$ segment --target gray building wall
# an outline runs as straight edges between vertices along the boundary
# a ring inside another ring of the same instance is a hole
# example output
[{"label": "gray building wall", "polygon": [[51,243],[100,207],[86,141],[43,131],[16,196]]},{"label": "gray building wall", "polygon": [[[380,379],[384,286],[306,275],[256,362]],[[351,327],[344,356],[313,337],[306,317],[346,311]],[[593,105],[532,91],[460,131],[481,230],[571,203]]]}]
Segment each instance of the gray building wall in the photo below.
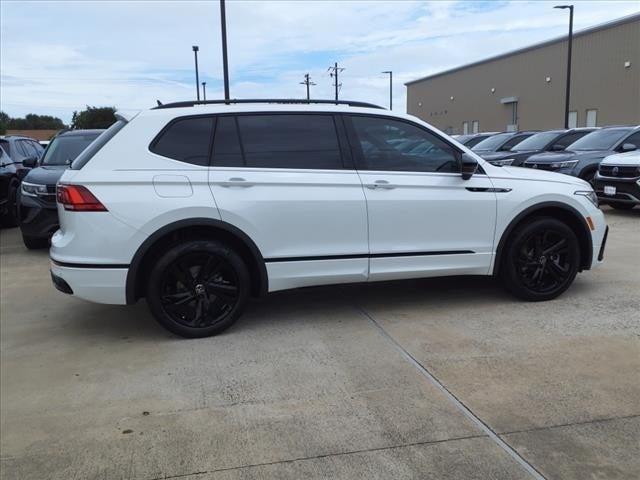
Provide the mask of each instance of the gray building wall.
[{"label": "gray building wall", "polygon": [[[520,130],[562,128],[564,123],[567,41],[565,36],[500,56],[407,83],[407,112],[420,118],[449,133],[462,133],[464,121],[468,122],[470,133],[475,120],[479,122],[479,131],[504,131],[512,122],[513,104],[503,102],[517,97],[517,125]],[[640,124],[640,14],[574,33],[570,110],[577,112],[577,126],[586,126],[587,109],[597,109],[597,126],[616,124]],[[630,67],[625,68],[625,62],[630,62]]]}]

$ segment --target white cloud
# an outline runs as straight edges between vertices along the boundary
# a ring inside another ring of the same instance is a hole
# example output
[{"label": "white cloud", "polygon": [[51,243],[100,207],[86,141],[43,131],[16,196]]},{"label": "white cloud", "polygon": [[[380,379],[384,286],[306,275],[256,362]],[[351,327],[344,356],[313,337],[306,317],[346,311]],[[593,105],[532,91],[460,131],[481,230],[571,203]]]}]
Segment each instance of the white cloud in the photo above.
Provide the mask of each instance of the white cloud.
[{"label": "white cloud", "polygon": [[[521,2],[310,1],[256,2],[227,1],[232,96],[245,97],[303,97],[302,75],[308,71],[317,85],[311,88],[315,98],[332,98],[333,88],[325,70],[335,59],[346,68],[342,76],[342,97],[384,104],[388,103],[388,79],[380,71],[394,70],[394,106],[404,111],[405,81],[566,33],[567,13],[552,9],[553,3],[543,1]],[[87,105],[115,105],[121,108],[148,108],[157,100],[168,101],[194,98],[193,57],[190,45],[199,44],[201,76],[207,83],[208,99],[222,94],[218,3],[214,1],[134,2],[19,2],[6,0],[0,3],[0,64],[2,71],[1,108],[13,116],[31,112],[56,114],[68,121],[73,110]],[[576,2],[576,30],[639,11],[638,2]]]}]

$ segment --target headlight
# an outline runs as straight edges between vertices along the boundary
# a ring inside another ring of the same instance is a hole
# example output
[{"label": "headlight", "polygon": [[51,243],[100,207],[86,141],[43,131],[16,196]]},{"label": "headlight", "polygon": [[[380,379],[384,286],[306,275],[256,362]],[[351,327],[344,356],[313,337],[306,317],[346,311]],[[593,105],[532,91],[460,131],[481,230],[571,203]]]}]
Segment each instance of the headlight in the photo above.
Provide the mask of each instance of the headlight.
[{"label": "headlight", "polygon": [[578,160],[570,160],[572,161],[555,162],[551,163],[551,168],[554,169],[559,169],[572,167],[578,163]]},{"label": "headlight", "polygon": [[45,185],[28,183],[23,181],[21,184],[21,193],[26,196],[35,197],[39,195],[47,195],[47,186]]},{"label": "headlight", "polygon": [[512,158],[508,158],[510,159],[494,160],[489,160],[489,164],[490,163],[496,166],[507,166],[512,165],[512,163],[516,160]]},{"label": "headlight", "polygon": [[586,197],[594,206],[599,207],[598,199],[596,193],[592,190],[588,190],[590,191],[577,191],[573,193],[576,195],[580,195]]}]

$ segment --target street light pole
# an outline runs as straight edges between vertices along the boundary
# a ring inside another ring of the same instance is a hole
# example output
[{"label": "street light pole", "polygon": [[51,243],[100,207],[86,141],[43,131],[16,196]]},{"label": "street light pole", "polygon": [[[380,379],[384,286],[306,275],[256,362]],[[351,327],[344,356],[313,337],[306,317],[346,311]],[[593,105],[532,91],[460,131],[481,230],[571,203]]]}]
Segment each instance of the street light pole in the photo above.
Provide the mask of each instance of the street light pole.
[{"label": "street light pole", "polygon": [[569,22],[568,45],[567,65],[566,82],[565,105],[565,112],[564,125],[565,129],[569,129],[569,119],[570,97],[571,72],[572,54],[573,21],[574,5],[561,5],[553,7],[559,9],[569,9]]},{"label": "street light pole", "polygon": [[393,84],[392,75],[392,71],[384,71],[381,73],[387,74],[388,72],[389,76],[389,105],[390,105],[389,109],[392,110],[392,94]]},{"label": "street light pole", "polygon": [[221,29],[222,41],[223,68],[225,100],[230,100],[229,85],[228,58],[227,53],[227,42],[226,25],[226,21],[225,0],[220,0]]},{"label": "street light pole", "polygon": [[203,99],[203,101],[206,101],[206,82],[202,82]]},{"label": "street light pole", "polygon": [[199,79],[198,62],[198,55],[199,47],[197,46],[192,46],[192,49],[194,53],[195,63],[196,84],[197,100],[200,101]]}]

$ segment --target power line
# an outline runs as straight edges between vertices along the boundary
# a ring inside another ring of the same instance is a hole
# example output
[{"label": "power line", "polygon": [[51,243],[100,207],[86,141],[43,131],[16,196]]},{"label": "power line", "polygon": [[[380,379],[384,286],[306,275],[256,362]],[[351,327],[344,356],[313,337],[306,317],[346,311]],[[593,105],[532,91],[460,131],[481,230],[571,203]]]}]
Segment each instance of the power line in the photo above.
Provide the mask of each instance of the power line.
[{"label": "power line", "polygon": [[310,87],[311,85],[315,85],[317,84],[311,81],[309,73],[308,73],[304,75],[305,79],[302,83],[301,81],[300,84],[306,85],[306,96],[307,100],[310,100]]},{"label": "power line", "polygon": [[338,101],[339,90],[342,85],[339,81],[339,72],[345,71],[345,68],[339,68],[337,61],[333,64],[335,65],[328,68],[329,76],[334,78],[335,96],[335,101]]}]

